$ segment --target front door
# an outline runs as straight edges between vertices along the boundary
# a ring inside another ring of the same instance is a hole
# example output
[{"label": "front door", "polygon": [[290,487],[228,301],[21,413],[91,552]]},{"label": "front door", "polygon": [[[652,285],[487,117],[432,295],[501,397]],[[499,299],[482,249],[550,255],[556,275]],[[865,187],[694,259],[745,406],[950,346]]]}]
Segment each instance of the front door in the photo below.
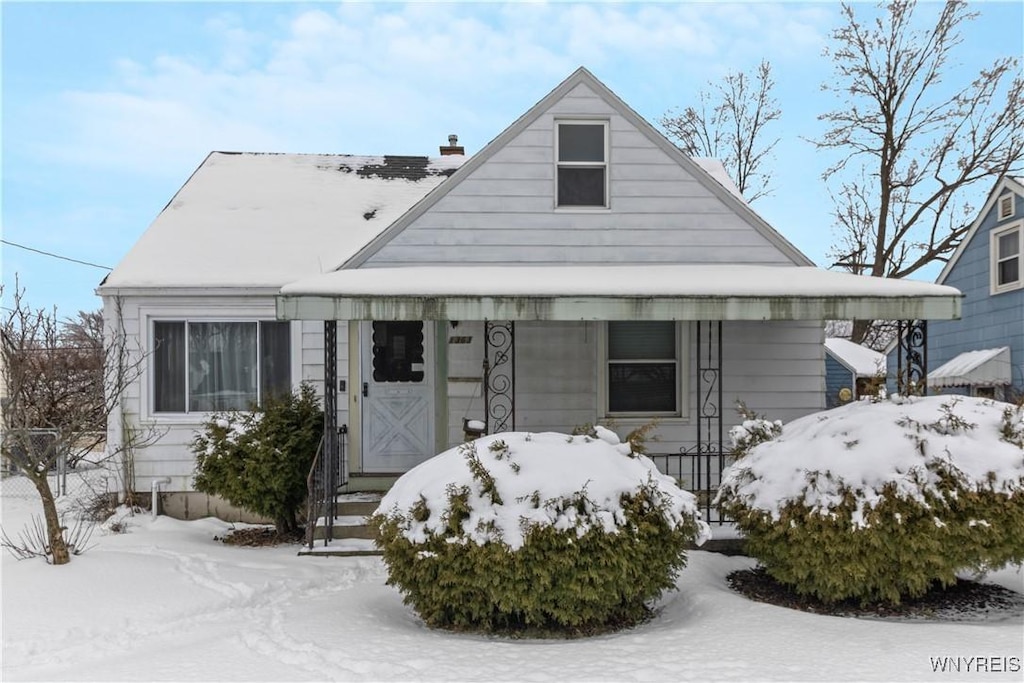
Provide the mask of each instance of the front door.
[{"label": "front door", "polygon": [[433,393],[434,375],[433,323],[420,321],[374,321],[362,324],[361,336],[363,348],[362,425],[362,468],[364,473],[387,473],[404,472],[435,454]]}]

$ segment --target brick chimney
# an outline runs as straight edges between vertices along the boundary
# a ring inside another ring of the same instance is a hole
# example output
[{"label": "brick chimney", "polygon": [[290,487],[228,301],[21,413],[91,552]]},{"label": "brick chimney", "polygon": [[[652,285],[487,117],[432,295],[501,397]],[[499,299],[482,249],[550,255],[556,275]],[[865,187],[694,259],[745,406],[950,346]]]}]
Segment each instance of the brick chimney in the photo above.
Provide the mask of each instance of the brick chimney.
[{"label": "brick chimney", "polygon": [[455,155],[465,155],[464,147],[458,145],[458,136],[453,134],[448,136],[448,146],[440,146],[440,156]]}]

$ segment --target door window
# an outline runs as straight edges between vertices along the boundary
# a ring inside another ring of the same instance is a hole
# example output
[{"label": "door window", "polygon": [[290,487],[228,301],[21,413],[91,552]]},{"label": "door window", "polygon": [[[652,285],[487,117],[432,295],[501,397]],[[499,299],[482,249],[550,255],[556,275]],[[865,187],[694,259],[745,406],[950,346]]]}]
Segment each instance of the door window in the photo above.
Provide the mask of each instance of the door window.
[{"label": "door window", "polygon": [[425,378],[424,365],[424,338],[422,321],[373,321],[372,326],[373,380],[378,383],[389,382],[423,382]]}]

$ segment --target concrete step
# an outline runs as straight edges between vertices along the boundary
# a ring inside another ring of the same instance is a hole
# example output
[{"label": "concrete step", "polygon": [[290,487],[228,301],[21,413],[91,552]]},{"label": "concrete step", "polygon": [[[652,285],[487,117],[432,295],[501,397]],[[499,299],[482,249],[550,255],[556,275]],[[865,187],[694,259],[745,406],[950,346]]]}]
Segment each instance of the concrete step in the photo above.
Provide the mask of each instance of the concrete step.
[{"label": "concrete step", "polygon": [[341,516],[351,516],[355,515],[368,516],[374,513],[379,505],[382,495],[380,492],[361,492],[359,493],[343,493],[338,496],[335,508],[335,514]]},{"label": "concrete step", "polygon": [[[376,529],[366,524],[366,517],[362,515],[344,515],[335,517],[332,529],[332,536],[336,539],[367,539],[372,540],[376,535]],[[314,529],[314,539],[324,539],[324,520],[320,519]]]},{"label": "concrete step", "polygon": [[[344,549],[334,551],[302,552],[299,554],[329,554],[358,555],[379,554],[371,543],[376,536],[377,530],[367,524],[367,517],[377,509],[382,496],[381,492],[355,492],[339,494],[336,502],[332,530],[332,540],[327,547],[351,541],[361,543],[348,543]],[[314,529],[313,535],[314,541],[322,541],[326,538],[324,518],[319,518]]]},{"label": "concrete step", "polygon": [[381,554],[374,546],[372,540],[364,539],[335,539],[326,543],[321,539],[313,543],[313,548],[304,547],[298,552],[298,556],[341,557],[364,556],[380,556]]},{"label": "concrete step", "polygon": [[360,492],[374,492],[383,493],[389,490],[401,475],[393,474],[385,474],[359,473],[357,474],[351,474],[347,484],[340,488],[340,492],[347,494],[357,494]]}]

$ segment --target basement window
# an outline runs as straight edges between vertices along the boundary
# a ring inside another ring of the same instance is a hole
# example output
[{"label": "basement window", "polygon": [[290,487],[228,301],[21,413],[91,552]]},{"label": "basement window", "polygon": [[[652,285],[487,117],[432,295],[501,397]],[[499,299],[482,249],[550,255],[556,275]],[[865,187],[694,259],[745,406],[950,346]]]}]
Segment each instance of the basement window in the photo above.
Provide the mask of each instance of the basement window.
[{"label": "basement window", "polygon": [[556,206],[561,207],[607,207],[608,163],[608,122],[598,121],[561,121],[556,124],[557,168]]}]

